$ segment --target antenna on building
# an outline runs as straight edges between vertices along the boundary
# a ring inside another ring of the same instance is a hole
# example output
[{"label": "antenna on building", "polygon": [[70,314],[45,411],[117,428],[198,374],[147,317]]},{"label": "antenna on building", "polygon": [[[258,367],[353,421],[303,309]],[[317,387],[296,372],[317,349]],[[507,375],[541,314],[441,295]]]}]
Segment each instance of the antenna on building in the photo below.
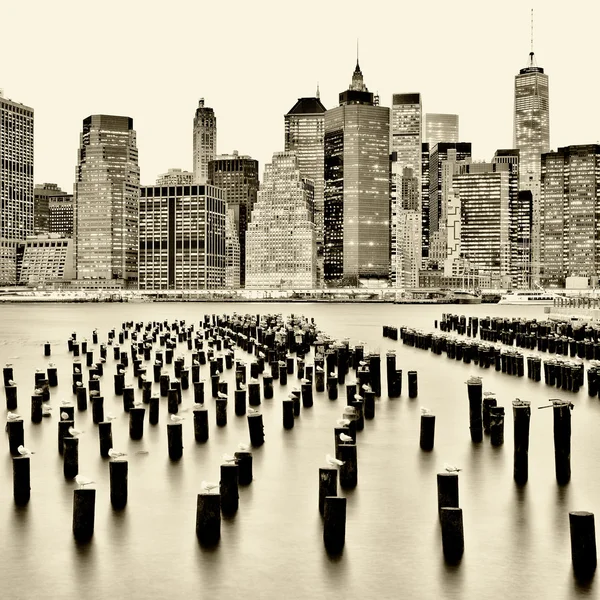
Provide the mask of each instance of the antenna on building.
[{"label": "antenna on building", "polygon": [[534,65],[534,53],[533,49],[534,37],[534,10],[532,7],[531,12],[531,25],[530,23],[531,30],[530,43],[531,41],[530,56],[530,66],[533,67]]},{"label": "antenna on building", "polygon": [[317,82],[316,94],[316,98],[319,99],[320,99],[320,93],[319,86],[319,82]]}]

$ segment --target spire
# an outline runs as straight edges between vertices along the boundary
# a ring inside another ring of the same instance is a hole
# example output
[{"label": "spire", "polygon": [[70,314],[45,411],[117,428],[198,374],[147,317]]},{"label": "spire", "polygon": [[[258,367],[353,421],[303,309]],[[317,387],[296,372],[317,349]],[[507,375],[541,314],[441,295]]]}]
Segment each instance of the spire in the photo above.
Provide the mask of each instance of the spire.
[{"label": "spire", "polygon": [[533,44],[534,40],[534,11],[532,7],[531,12],[531,45],[529,57],[530,59],[529,65],[530,67],[534,67],[536,66],[534,56]]},{"label": "spire", "polygon": [[357,61],[355,69],[352,77],[352,81],[349,88],[350,90],[361,91],[368,91],[364,83],[363,76],[359,64],[359,54],[358,37],[357,39]]},{"label": "spire", "polygon": [[359,58],[359,40],[357,37],[356,46],[356,56],[357,60],[356,64],[355,73],[360,73]]},{"label": "spire", "polygon": [[315,98],[320,99],[320,95],[319,84],[317,81],[316,96],[317,97]]}]

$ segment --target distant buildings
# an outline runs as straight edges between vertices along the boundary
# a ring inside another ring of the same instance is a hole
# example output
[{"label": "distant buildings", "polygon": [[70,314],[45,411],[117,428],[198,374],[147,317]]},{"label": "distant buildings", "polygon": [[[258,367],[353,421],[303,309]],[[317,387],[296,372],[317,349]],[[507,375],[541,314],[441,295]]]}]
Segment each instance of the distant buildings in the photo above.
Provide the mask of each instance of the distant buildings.
[{"label": "distant buildings", "polygon": [[373,280],[387,284],[390,268],[389,245],[390,240],[389,161],[389,109],[377,105],[375,96],[365,87],[362,73],[357,63],[349,89],[339,95],[340,106],[325,112],[325,180],[324,203],[324,275],[327,283],[358,286],[360,280]]},{"label": "distant buildings", "polygon": [[193,170],[195,183],[202,184],[208,182],[208,168],[209,162],[215,158],[217,143],[217,124],[216,117],[212,108],[205,107],[203,98],[199,100],[193,124]]},{"label": "distant buildings", "polygon": [[185,185],[181,186],[145,186],[140,188],[139,209],[139,289],[150,290],[174,289],[179,290],[216,289],[225,287],[225,203],[223,190],[210,185]]},{"label": "distant buildings", "polygon": [[69,237],[72,236],[73,228],[73,214],[72,195],[63,191],[56,183],[35,184],[34,191],[34,235],[53,233],[63,234]]},{"label": "distant buildings", "polygon": [[246,243],[246,288],[259,289],[278,289],[315,288],[317,283],[316,262],[316,229],[314,221],[314,186],[312,181],[302,177],[298,159],[295,153],[279,152],[273,155],[272,163],[265,166],[264,176],[248,229]]},{"label": "distant buildings", "polygon": [[32,108],[5,98],[0,90],[0,200],[1,204],[0,237],[0,285],[15,285],[17,281],[17,246],[34,233],[34,186],[33,179],[34,157],[34,112]]},{"label": "distant buildings", "polygon": [[572,276],[597,277],[600,272],[600,247],[598,243],[600,236],[600,144],[561,147],[555,152],[544,153],[541,158],[540,246],[540,283],[544,286],[564,286],[567,277]]},{"label": "distant buildings", "polygon": [[66,238],[58,234],[48,234],[44,235],[31,236],[26,239],[24,244],[22,261],[20,267],[19,283],[23,285],[34,286],[60,281],[68,281],[74,278],[73,243],[72,238]]},{"label": "distant buildings", "polygon": [[318,89],[316,97],[300,98],[285,116],[285,152],[296,152],[301,176],[310,179],[314,182],[314,192],[315,220],[317,240],[317,282],[320,286],[323,281],[323,251],[324,203],[324,119],[326,110],[319,98]]},{"label": "distant buildings", "polygon": [[134,285],[137,281],[137,251],[138,201],[140,176],[136,143],[136,133],[133,129],[133,119],[123,116],[93,115],[83,120],[83,131],[80,138],[79,158],[76,173],[74,204],[75,261],[77,279],[100,282],[108,280],[120,285]]},{"label": "distant buildings", "polygon": [[228,289],[238,289],[241,287],[240,272],[240,257],[241,253],[240,248],[239,237],[235,221],[235,211],[233,207],[227,207],[226,213],[225,230],[226,239],[225,244],[226,261],[225,266],[225,287]]},{"label": "distant buildings", "polygon": [[211,184],[224,190],[227,207],[233,211],[233,221],[237,232],[240,249],[240,270],[239,279],[241,288],[245,286],[246,257],[246,234],[253,207],[256,201],[259,187],[258,162],[249,156],[240,155],[235,151],[230,155],[220,155],[210,162],[208,169],[208,179]]},{"label": "distant buildings", "polygon": [[445,114],[427,113],[425,121],[426,135],[426,141],[431,148],[440,142],[452,142],[457,143],[459,140],[459,116],[455,114]]},{"label": "distant buildings", "polygon": [[429,188],[430,184],[429,180],[430,176],[429,172],[430,168],[430,149],[428,143],[422,143],[421,158],[421,191],[422,221],[421,232],[422,236],[421,240],[422,246],[422,266],[426,266],[429,257],[430,235],[429,210],[430,210],[430,192]]},{"label": "distant buildings", "polygon": [[194,182],[194,173],[177,168],[169,168],[168,172],[157,177],[156,181],[156,185],[192,185]]}]

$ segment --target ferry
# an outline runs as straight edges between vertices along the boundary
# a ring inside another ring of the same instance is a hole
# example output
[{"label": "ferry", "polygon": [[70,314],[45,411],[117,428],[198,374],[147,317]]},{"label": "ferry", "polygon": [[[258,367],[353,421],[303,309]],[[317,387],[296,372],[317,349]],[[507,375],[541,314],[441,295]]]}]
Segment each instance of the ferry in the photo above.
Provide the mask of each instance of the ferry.
[{"label": "ferry", "polygon": [[449,302],[453,303],[462,304],[481,304],[483,299],[481,295],[474,291],[464,290],[453,290],[449,295]]},{"label": "ferry", "polygon": [[498,304],[515,305],[534,305],[553,306],[555,298],[559,297],[559,294],[558,294],[544,290],[509,290],[506,294],[502,295]]}]

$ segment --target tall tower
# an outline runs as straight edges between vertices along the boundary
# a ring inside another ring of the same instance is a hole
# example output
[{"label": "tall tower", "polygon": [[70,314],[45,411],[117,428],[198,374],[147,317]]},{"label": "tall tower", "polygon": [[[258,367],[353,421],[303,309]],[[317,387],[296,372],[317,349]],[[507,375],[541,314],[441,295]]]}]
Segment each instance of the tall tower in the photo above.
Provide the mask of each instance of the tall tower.
[{"label": "tall tower", "polygon": [[34,233],[34,209],[33,158],[34,146],[34,110],[4,97],[0,90],[0,197],[1,201],[0,212],[1,216],[0,233],[0,285],[15,285],[17,281],[17,249],[19,242],[24,242],[26,237]]},{"label": "tall tower", "polygon": [[542,68],[537,66],[533,50],[533,10],[532,13],[532,25],[531,48],[528,65],[515,76],[514,131],[514,142],[513,147],[520,150],[520,190],[531,190],[533,207],[532,238],[532,274],[535,281],[538,277],[540,265],[540,201],[541,155],[550,151],[549,114],[549,90],[548,77]]},{"label": "tall tower", "polygon": [[426,113],[426,142],[432,147],[440,142],[459,142],[459,116],[455,114],[448,114]]},{"label": "tall tower", "polygon": [[285,152],[295,152],[302,177],[310,179],[314,182],[315,221],[317,240],[317,284],[321,286],[323,279],[323,214],[324,192],[324,122],[326,109],[319,99],[318,88],[316,97],[300,98],[285,116]]},{"label": "tall tower", "polygon": [[358,285],[359,279],[372,279],[387,282],[389,275],[389,228],[390,214],[389,191],[389,109],[375,104],[374,95],[365,87],[358,60],[350,88],[339,95],[339,106],[325,112],[325,142],[324,239],[324,273],[326,281]]},{"label": "tall tower", "polygon": [[193,167],[194,179],[196,183],[203,184],[208,181],[208,163],[215,158],[217,143],[217,127],[216,118],[213,109],[204,106],[204,98],[201,98],[195,113],[193,133]]},{"label": "tall tower", "polygon": [[124,116],[92,115],[83,120],[83,131],[80,137],[79,157],[74,188],[74,215],[75,259],[77,279],[88,280],[119,280],[123,284],[137,282],[138,232],[138,203],[140,176],[136,143],[136,133],[133,128],[133,119]]}]

